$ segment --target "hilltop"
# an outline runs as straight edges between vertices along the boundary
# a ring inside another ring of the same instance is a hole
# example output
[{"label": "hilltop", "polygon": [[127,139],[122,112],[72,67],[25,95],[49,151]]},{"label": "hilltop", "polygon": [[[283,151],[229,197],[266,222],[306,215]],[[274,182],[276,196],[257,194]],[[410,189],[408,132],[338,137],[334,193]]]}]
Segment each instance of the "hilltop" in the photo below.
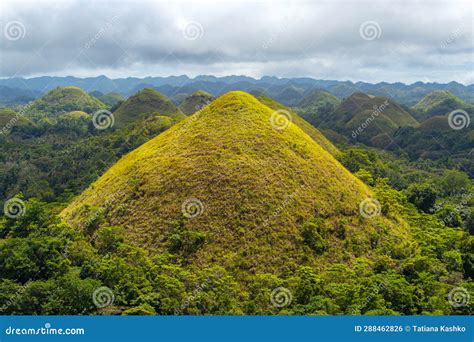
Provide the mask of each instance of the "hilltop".
[{"label": "hilltop", "polygon": [[119,127],[134,121],[146,118],[152,116],[165,116],[179,120],[187,117],[176,106],[173,102],[155,90],[150,88],[144,88],[126,100],[113,112],[116,126]]},{"label": "hilltop", "polygon": [[448,115],[452,111],[460,109],[473,109],[473,107],[468,105],[462,100],[454,95],[450,92],[445,90],[437,90],[432,92],[427,95],[419,102],[414,106],[412,107],[415,117],[421,121],[428,119],[434,116],[444,115]]},{"label": "hilltop", "polygon": [[207,105],[214,100],[214,97],[210,94],[204,91],[200,90],[195,92],[192,94],[186,97],[179,107],[181,111],[187,115],[190,115],[201,109]]},{"label": "hilltop", "polygon": [[26,114],[31,117],[38,118],[46,117],[51,118],[56,118],[61,114],[74,111],[82,111],[91,114],[98,110],[107,108],[105,107],[107,106],[97,99],[83,91],[83,90],[77,87],[69,86],[71,87],[59,87],[52,90],[39,99],[33,102],[33,104],[29,108]]},{"label": "hilltop", "polygon": [[321,125],[325,128],[332,129],[339,133],[343,134],[350,138],[366,143],[371,143],[372,139],[378,136],[390,136],[397,131],[398,128],[407,126],[412,127],[418,126],[417,120],[407,111],[402,107],[394,102],[382,96],[374,96],[361,93],[354,93],[343,101],[340,105]]},{"label": "hilltop", "polygon": [[127,241],[144,248],[153,254],[169,251],[181,259],[184,265],[208,266],[217,265],[234,270],[235,274],[259,271],[275,273],[295,270],[296,265],[305,264],[322,269],[336,262],[348,262],[356,255],[369,255],[373,247],[370,236],[377,234],[382,238],[407,240],[404,222],[398,221],[395,225],[381,215],[369,221],[360,216],[358,204],[372,195],[370,190],[321,147],[296,124],[291,123],[282,130],[271,124],[275,112],[247,93],[235,91],[220,97],[201,111],[174,126],[122,158],[65,209],[60,215],[74,226],[87,230],[95,228],[86,225],[99,207],[105,208],[100,225],[124,226]]},{"label": "hilltop", "polygon": [[314,126],[318,127],[322,121],[323,122],[328,119],[329,115],[342,103],[337,97],[330,93],[325,91],[317,90],[311,92],[305,96],[301,102],[297,106],[297,110],[303,118]]}]

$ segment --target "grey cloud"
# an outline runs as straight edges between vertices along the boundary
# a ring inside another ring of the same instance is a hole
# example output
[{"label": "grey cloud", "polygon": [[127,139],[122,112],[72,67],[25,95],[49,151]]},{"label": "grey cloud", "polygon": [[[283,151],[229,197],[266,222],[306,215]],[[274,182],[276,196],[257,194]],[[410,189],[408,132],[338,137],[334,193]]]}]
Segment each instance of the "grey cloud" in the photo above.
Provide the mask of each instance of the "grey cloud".
[{"label": "grey cloud", "polygon": [[[89,76],[100,74],[116,77],[180,74],[214,74],[218,75],[245,74],[258,77],[267,74],[282,76],[309,76],[317,78],[344,79],[371,81],[398,81],[411,82],[419,80],[472,82],[473,66],[472,34],[473,16],[470,1],[346,1],[304,1],[216,2],[107,2],[77,1],[29,3],[7,2],[2,4],[2,31],[9,22],[18,21],[25,26],[25,38],[13,41],[1,36],[1,77],[41,75],[45,74]],[[359,31],[361,23],[375,21],[380,28],[380,37],[373,40],[363,40]],[[194,41],[183,35],[183,28],[191,21],[197,22],[198,36]]]}]

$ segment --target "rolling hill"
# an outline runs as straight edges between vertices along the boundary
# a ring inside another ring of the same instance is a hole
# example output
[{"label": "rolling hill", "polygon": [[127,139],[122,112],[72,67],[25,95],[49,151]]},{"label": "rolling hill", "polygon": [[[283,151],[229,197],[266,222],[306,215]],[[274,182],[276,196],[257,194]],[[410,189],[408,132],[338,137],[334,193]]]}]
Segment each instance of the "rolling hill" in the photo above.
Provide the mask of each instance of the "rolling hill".
[{"label": "rolling hill", "polygon": [[389,137],[395,133],[399,127],[417,127],[418,123],[415,118],[401,106],[386,98],[379,96],[374,96],[361,93],[354,93],[342,102],[338,108],[320,125],[324,128],[331,129],[348,137],[362,142],[370,144],[372,139],[383,135]]},{"label": "rolling hill", "polygon": [[455,96],[450,92],[445,90],[437,90],[432,92],[427,95],[419,102],[414,106],[412,108],[415,116],[420,122],[435,116],[444,115],[448,115],[452,111],[460,109],[468,110],[474,113],[474,107],[465,103],[464,101],[459,98]]},{"label": "rolling hill", "polygon": [[106,105],[97,99],[77,87],[68,86],[70,87],[59,87],[52,90],[36,101],[28,108],[26,115],[36,119],[44,117],[56,119],[61,114],[74,111],[82,111],[91,114],[101,109],[105,109]]},{"label": "rolling hill", "polygon": [[[153,254],[169,251],[183,260],[183,264],[200,268],[218,265],[233,270],[242,282],[246,275],[253,272],[290,273],[303,264],[323,269],[337,262],[347,263],[356,256],[365,255],[369,258],[374,246],[372,239],[376,236],[380,246],[393,239],[410,240],[406,233],[406,226],[401,220],[394,224],[382,215],[366,220],[359,214],[359,204],[372,195],[370,190],[347,170],[298,126],[292,123],[283,129],[276,129],[272,124],[274,110],[266,106],[250,95],[239,91],[223,95],[197,114],[187,118],[122,158],[65,209],[60,216],[73,225],[85,229],[95,229],[91,219],[103,226],[121,226],[125,228],[127,241],[146,249]],[[95,220],[98,207],[104,208],[102,221]]]},{"label": "rolling hill", "polygon": [[115,120],[115,124],[118,128],[131,122],[157,115],[170,117],[170,118],[179,120],[186,117],[173,103],[173,102],[155,90],[150,88],[146,88],[141,90],[134,95],[130,97],[125,101],[113,112]]},{"label": "rolling hill", "polygon": [[204,91],[197,91],[192,94],[186,97],[179,107],[181,111],[187,115],[190,115],[203,108],[207,105],[214,100],[214,97],[210,94]]},{"label": "rolling hill", "polygon": [[313,125],[313,126],[318,127],[320,123],[328,119],[328,117],[342,102],[335,96],[325,91],[317,90],[311,92],[305,96],[303,100],[298,104],[296,110],[301,116],[304,119]]}]

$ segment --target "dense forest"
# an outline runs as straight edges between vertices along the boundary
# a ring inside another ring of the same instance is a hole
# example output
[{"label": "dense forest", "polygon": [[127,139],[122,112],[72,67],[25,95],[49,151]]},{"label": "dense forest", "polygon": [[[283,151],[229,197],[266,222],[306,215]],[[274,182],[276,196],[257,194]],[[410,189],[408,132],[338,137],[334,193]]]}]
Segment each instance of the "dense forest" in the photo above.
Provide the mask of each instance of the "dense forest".
[{"label": "dense forest", "polygon": [[[253,95],[235,91],[224,95],[191,89],[185,96],[169,98],[152,89],[142,89],[127,98],[117,93],[86,92],[77,87],[58,87],[30,103],[11,105],[0,110],[0,197],[4,213],[0,218],[0,314],[28,314],[199,315],[203,314],[387,315],[471,314],[474,270],[473,160],[474,136],[470,120],[474,114],[473,105],[445,90],[428,93],[418,101],[400,102],[412,90],[404,88],[398,99],[388,98],[383,94],[357,91],[348,94],[323,90],[300,91],[300,97],[282,105],[256,88]],[[198,196],[197,207],[181,214],[181,199]],[[454,111],[464,122],[451,120]]]}]

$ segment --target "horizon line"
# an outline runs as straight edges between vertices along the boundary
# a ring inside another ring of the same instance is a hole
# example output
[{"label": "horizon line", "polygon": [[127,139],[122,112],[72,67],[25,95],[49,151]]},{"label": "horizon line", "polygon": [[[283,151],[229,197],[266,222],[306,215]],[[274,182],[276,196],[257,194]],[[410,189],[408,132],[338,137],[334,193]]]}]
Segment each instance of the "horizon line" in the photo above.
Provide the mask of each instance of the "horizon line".
[{"label": "horizon line", "polygon": [[321,79],[308,76],[304,76],[284,77],[273,75],[263,75],[258,78],[253,76],[232,74],[223,76],[218,76],[210,74],[201,74],[191,77],[185,74],[178,75],[158,76],[145,76],[141,77],[133,76],[112,78],[103,74],[93,76],[83,76],[85,77],[70,75],[63,76],[51,75],[34,76],[28,77],[24,76],[4,77],[0,77],[0,80],[11,80],[18,79],[29,80],[43,78],[47,77],[52,78],[71,78],[80,79],[101,78],[106,78],[113,81],[118,80],[134,79],[143,80],[149,78],[157,78],[161,79],[185,77],[190,80],[194,80],[200,77],[212,77],[218,79],[233,77],[240,77],[252,79],[256,81],[260,81],[265,78],[275,78],[279,80],[290,80],[305,79],[317,81],[349,82],[353,84],[363,83],[376,85],[379,84],[401,84],[409,86],[420,83],[425,85],[432,84],[445,85],[455,83],[466,87],[473,86],[474,83],[468,84],[464,84],[454,80],[447,82],[424,82],[420,80],[412,83],[407,83],[400,81],[392,82],[384,81],[372,82],[360,80],[359,81],[355,81],[348,79],[343,80],[341,79]]}]

